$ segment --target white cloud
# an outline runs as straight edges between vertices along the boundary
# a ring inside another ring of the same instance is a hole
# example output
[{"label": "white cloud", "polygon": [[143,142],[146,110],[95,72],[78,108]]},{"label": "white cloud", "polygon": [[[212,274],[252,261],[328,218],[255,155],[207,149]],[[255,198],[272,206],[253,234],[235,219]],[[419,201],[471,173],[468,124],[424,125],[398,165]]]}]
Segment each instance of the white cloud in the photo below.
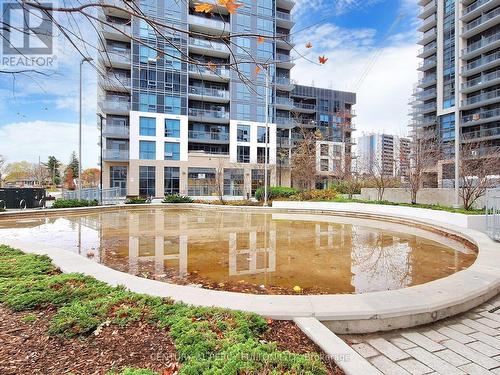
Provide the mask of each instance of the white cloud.
[{"label": "white cloud", "polygon": [[[22,122],[6,124],[0,127],[0,138],[2,141],[0,153],[8,158],[9,161],[15,161],[26,160],[32,162],[38,162],[38,156],[42,161],[46,161],[49,155],[53,155],[64,163],[68,163],[72,151],[78,152],[78,124],[73,123],[38,121],[31,122]],[[97,144],[99,135],[98,131],[95,125],[84,124],[82,128],[82,150],[83,168],[95,167],[98,163],[99,147]]]},{"label": "white cloud", "polygon": [[[355,91],[357,95],[356,111],[358,115],[356,119],[357,135],[365,131],[382,131],[398,134],[406,133],[408,121],[408,102],[417,78],[416,68],[417,64],[417,47],[414,40],[414,33],[394,35],[387,39],[385,46],[377,47],[374,42],[375,31],[370,29],[344,29],[331,24],[324,24],[306,35],[301,35],[297,42],[300,47],[310,40],[314,47],[307,51],[307,57],[316,62],[318,54],[330,58],[324,66],[315,66],[304,59],[299,58],[292,72],[292,78],[304,85],[315,84],[315,86],[347,91]],[[362,80],[361,86],[356,88],[358,80]]]}]

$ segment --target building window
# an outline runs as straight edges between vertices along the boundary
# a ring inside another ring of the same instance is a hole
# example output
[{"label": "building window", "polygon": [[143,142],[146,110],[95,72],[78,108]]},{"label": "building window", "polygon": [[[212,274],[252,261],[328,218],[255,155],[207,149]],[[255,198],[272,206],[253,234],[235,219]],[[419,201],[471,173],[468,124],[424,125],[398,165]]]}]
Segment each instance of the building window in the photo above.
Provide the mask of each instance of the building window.
[{"label": "building window", "polygon": [[120,188],[120,196],[126,196],[127,192],[126,190],[127,184],[127,166],[110,166],[110,188]]},{"label": "building window", "polygon": [[244,169],[224,169],[224,195],[235,196],[244,196]]},{"label": "building window", "polygon": [[211,196],[217,193],[216,178],[215,169],[211,168],[188,168],[188,195],[193,196]]},{"label": "building window", "polygon": [[180,160],[180,144],[178,143],[169,142],[165,142],[164,151],[164,159],[167,160]]},{"label": "building window", "polygon": [[179,138],[180,136],[180,120],[172,119],[165,119],[165,137],[170,137]]},{"label": "building window", "polygon": [[[266,141],[266,128],[264,127],[259,127],[261,126],[257,127],[257,142],[260,143],[265,143]],[[268,137],[268,142],[269,140],[269,135]]]},{"label": "building window", "polygon": [[139,166],[139,196],[155,196],[155,166]]},{"label": "building window", "polygon": [[178,167],[164,167],[164,195],[170,195],[179,194],[180,178],[180,171]]},{"label": "building window", "polygon": [[240,163],[250,163],[250,147],[248,146],[237,146],[237,161]]},{"label": "building window", "polygon": [[156,142],[152,141],[139,141],[139,159],[144,160],[155,160],[156,158]]},{"label": "building window", "polygon": [[328,144],[321,144],[320,147],[320,155],[323,156],[329,156],[329,148]]},{"label": "building window", "polygon": [[329,160],[327,159],[321,159],[320,162],[320,170],[323,171],[329,171]]},{"label": "building window", "polygon": [[145,112],[155,112],[156,110],[157,102],[157,98],[156,94],[154,94],[140,93],[139,98],[139,110]]},{"label": "building window", "polygon": [[237,125],[237,141],[244,142],[250,142],[250,126],[248,125]]},{"label": "building window", "polygon": [[144,136],[155,136],[156,134],[156,118],[142,117],[141,116],[139,120],[140,124],[139,135]]},{"label": "building window", "polygon": [[[266,158],[265,150],[267,149],[264,147],[258,147],[257,150],[257,163],[264,163],[266,162],[265,158]],[[269,164],[269,153],[268,151],[267,160]]]},{"label": "building window", "polygon": [[[254,196],[257,189],[264,186],[264,179],[265,173],[264,175],[264,170],[258,169],[254,169],[253,168],[251,178],[252,176],[251,185],[251,195]],[[268,169],[268,184],[270,181],[270,172]]]}]

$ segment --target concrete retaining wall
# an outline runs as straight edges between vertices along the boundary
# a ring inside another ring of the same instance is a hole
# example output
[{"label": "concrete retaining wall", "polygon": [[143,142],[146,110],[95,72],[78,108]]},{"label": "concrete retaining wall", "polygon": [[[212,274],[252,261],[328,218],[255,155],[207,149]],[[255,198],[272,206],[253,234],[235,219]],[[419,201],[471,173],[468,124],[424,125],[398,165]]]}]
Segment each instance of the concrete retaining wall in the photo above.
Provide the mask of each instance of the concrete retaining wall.
[{"label": "concrete retaining wall", "polygon": [[[426,204],[439,204],[445,206],[452,206],[454,202],[455,193],[453,188],[425,188],[418,191],[417,196],[417,203]],[[384,194],[383,199],[388,201],[400,203],[411,203],[411,194],[410,189],[402,188],[386,188]],[[361,199],[372,200],[377,200],[377,188],[361,188]],[[485,197],[480,197],[474,206],[477,208],[483,208],[485,205]]]}]

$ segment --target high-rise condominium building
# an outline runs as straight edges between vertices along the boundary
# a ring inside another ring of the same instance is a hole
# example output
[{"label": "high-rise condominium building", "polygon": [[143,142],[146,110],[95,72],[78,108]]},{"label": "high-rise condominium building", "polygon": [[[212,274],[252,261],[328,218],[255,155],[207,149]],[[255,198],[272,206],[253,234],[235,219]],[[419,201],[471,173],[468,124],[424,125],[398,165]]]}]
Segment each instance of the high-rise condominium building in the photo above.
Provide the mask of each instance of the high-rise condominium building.
[{"label": "high-rise condominium building", "polygon": [[422,34],[418,43],[423,46],[417,56],[423,59],[418,68],[420,76],[413,106],[413,134],[418,140],[433,141],[441,148],[442,154],[441,160],[433,171],[429,171],[430,180],[435,187],[448,186],[454,177],[453,165],[456,118],[459,122],[461,144],[473,145],[477,157],[500,149],[500,0],[419,0],[421,24],[419,28]]},{"label": "high-rise condominium building", "polygon": [[356,139],[357,146],[356,153],[357,154],[356,167],[357,172],[362,175],[372,175],[399,178],[402,182],[406,182],[409,176],[410,162],[410,139],[388,134],[364,134]]},{"label": "high-rise condominium building", "polygon": [[[350,159],[353,107],[356,94],[295,85],[289,76],[294,64],[290,54],[294,45],[291,30],[294,23],[290,14],[295,2],[288,0],[244,0],[244,6],[231,15],[221,6],[208,14],[195,12],[195,1],[146,0],[134,3],[147,18],[175,27],[177,31],[151,24],[144,19],[115,8],[105,8],[102,16],[107,22],[101,31],[103,50],[99,61],[108,76],[99,83],[99,109],[103,120],[103,187],[121,187],[123,195],[160,196],[176,193],[197,196],[215,196],[220,185],[226,195],[249,197],[263,184],[266,143],[265,69],[257,72],[255,62],[273,62],[269,68],[269,122],[268,145],[270,185],[291,185],[290,157],[296,140],[303,136],[303,131],[321,131],[324,146],[318,147],[318,171],[331,177],[341,169],[337,161],[344,163]],[[267,36],[263,38],[240,36],[231,38],[231,49],[223,37],[238,33]]]}]

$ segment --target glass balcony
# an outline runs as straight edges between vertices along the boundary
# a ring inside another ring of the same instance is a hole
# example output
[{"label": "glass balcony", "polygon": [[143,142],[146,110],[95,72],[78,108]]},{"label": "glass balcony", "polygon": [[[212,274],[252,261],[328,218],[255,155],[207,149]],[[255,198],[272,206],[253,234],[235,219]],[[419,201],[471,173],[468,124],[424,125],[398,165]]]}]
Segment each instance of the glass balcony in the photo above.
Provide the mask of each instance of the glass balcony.
[{"label": "glass balcony", "polygon": [[221,31],[221,30],[225,30],[230,31],[230,24],[219,19],[216,19],[210,18],[194,15],[190,14],[192,15],[189,15],[189,23],[203,28],[214,29]]},{"label": "glass balcony", "polygon": [[461,117],[464,124],[471,122],[474,122],[479,121],[485,119],[489,119],[495,117],[500,116],[500,108],[496,108],[491,110],[481,111],[477,113]]},{"label": "glass balcony", "polygon": [[195,108],[189,108],[189,116],[198,117],[200,117],[206,119],[212,119],[229,120],[229,112],[216,110],[201,109]]},{"label": "glass balcony", "polygon": [[466,48],[462,50],[462,55],[466,55],[476,51],[482,48],[492,44],[500,40],[500,32],[489,37],[485,38],[473,43]]},{"label": "glass balcony", "polygon": [[294,107],[299,109],[312,110],[316,110],[316,106],[315,104],[303,103],[298,102],[294,102]]},{"label": "glass balcony", "polygon": [[119,38],[120,39],[126,40],[130,40],[131,34],[131,28],[130,24],[125,24],[109,22],[105,24],[101,24],[103,33],[106,34],[112,35]]},{"label": "glass balcony", "polygon": [[131,84],[131,79],[128,77],[113,74],[109,72],[102,83],[102,85],[111,89],[120,91],[123,90],[130,90]]},{"label": "glass balcony", "polygon": [[230,99],[229,91],[222,89],[211,88],[199,86],[189,86],[189,94],[194,95],[224,99]]},{"label": "glass balcony", "polygon": [[276,53],[276,58],[278,61],[285,62],[292,62],[292,57],[288,55],[279,53]]},{"label": "glass balcony", "polygon": [[292,15],[289,13],[284,12],[280,11],[276,11],[276,18],[280,20],[289,21],[291,22],[292,20]]},{"label": "glass balcony", "polygon": [[205,66],[201,65],[190,64],[188,68],[189,72],[196,73],[202,75],[204,75],[228,79],[230,78],[230,70],[226,68],[221,67],[217,67],[213,70],[209,69]]},{"label": "glass balcony", "polygon": [[436,59],[432,58],[433,59],[427,59],[419,63],[418,70],[424,71],[433,67],[436,66]]},{"label": "glass balcony", "polygon": [[500,99],[500,89],[496,90],[484,93],[470,97],[462,101],[462,105],[465,106],[476,104],[489,101],[495,99]]},{"label": "glass balcony", "polygon": [[435,26],[437,21],[437,17],[436,14],[431,14],[431,15],[423,20],[422,20],[419,30],[423,32],[427,30],[431,27]]},{"label": "glass balcony", "polygon": [[428,90],[424,90],[416,93],[416,98],[419,100],[425,100],[436,96],[437,92],[435,88]]},{"label": "glass balcony", "polygon": [[102,111],[110,113],[128,113],[130,110],[130,102],[128,101],[113,99],[105,99],[99,103],[99,105]]},{"label": "glass balcony", "polygon": [[484,129],[477,131],[462,133],[462,139],[467,140],[476,140],[482,138],[493,137],[500,136],[500,128],[498,127],[496,128]]},{"label": "glass balcony", "polygon": [[479,0],[468,6],[467,7],[463,12],[462,15],[464,16],[470,13],[491,0]]},{"label": "glass balcony", "polygon": [[423,33],[420,40],[419,40],[418,44],[424,45],[427,44],[437,37],[437,30],[435,27]]},{"label": "glass balcony", "polygon": [[431,13],[435,11],[437,6],[437,2],[434,0],[433,0],[422,8],[420,14],[419,13],[419,18],[423,18],[424,19],[428,17]]},{"label": "glass balcony", "polygon": [[500,60],[500,51],[491,54],[483,57],[470,63],[463,67],[462,68],[462,72],[464,73],[490,63],[497,60]]},{"label": "glass balcony", "polygon": [[468,32],[469,31],[492,19],[500,15],[500,8],[497,8],[485,14],[484,14],[480,17],[469,23],[464,27],[462,29],[462,33]]},{"label": "glass balcony", "polygon": [[104,150],[103,151],[103,159],[109,161],[128,161],[129,159],[129,151],[127,150],[111,149],[106,149]]},{"label": "glass balcony", "polygon": [[283,117],[277,116],[275,119],[276,124],[279,125],[294,125],[294,121],[292,118],[288,117]]},{"label": "glass balcony", "polygon": [[219,52],[228,53],[230,52],[228,46],[223,43],[219,42],[202,39],[191,37],[189,39],[189,45],[192,46],[199,47],[204,49],[217,51]]},{"label": "glass balcony", "polygon": [[275,99],[275,103],[278,104],[284,105],[286,106],[293,107],[293,103],[294,104],[292,99],[283,97],[276,97]]},{"label": "glass balcony", "polygon": [[229,133],[223,132],[207,132],[203,131],[189,130],[188,135],[189,139],[191,140],[212,141],[229,141],[230,137]]},{"label": "glass balcony", "polygon": [[476,86],[483,86],[487,83],[500,79],[500,71],[496,71],[481,76],[468,81],[464,83],[462,83],[462,89],[468,89],[472,88]]},{"label": "glass balcony", "polygon": [[103,126],[103,136],[112,138],[113,137],[124,138],[128,138],[129,134],[129,126],[109,125],[107,124]]},{"label": "glass balcony", "polygon": [[131,50],[116,50],[110,49],[105,53],[101,53],[100,59],[107,67],[110,62],[112,66],[130,66],[131,62]]},{"label": "glass balcony", "polygon": [[434,42],[429,43],[423,47],[419,50],[418,55],[419,57],[423,57],[423,55],[430,53],[436,50],[437,46],[437,42],[436,41],[432,41]]},{"label": "glass balcony", "polygon": [[436,74],[432,74],[428,75],[419,80],[419,85],[428,85],[436,82],[437,78]]}]

